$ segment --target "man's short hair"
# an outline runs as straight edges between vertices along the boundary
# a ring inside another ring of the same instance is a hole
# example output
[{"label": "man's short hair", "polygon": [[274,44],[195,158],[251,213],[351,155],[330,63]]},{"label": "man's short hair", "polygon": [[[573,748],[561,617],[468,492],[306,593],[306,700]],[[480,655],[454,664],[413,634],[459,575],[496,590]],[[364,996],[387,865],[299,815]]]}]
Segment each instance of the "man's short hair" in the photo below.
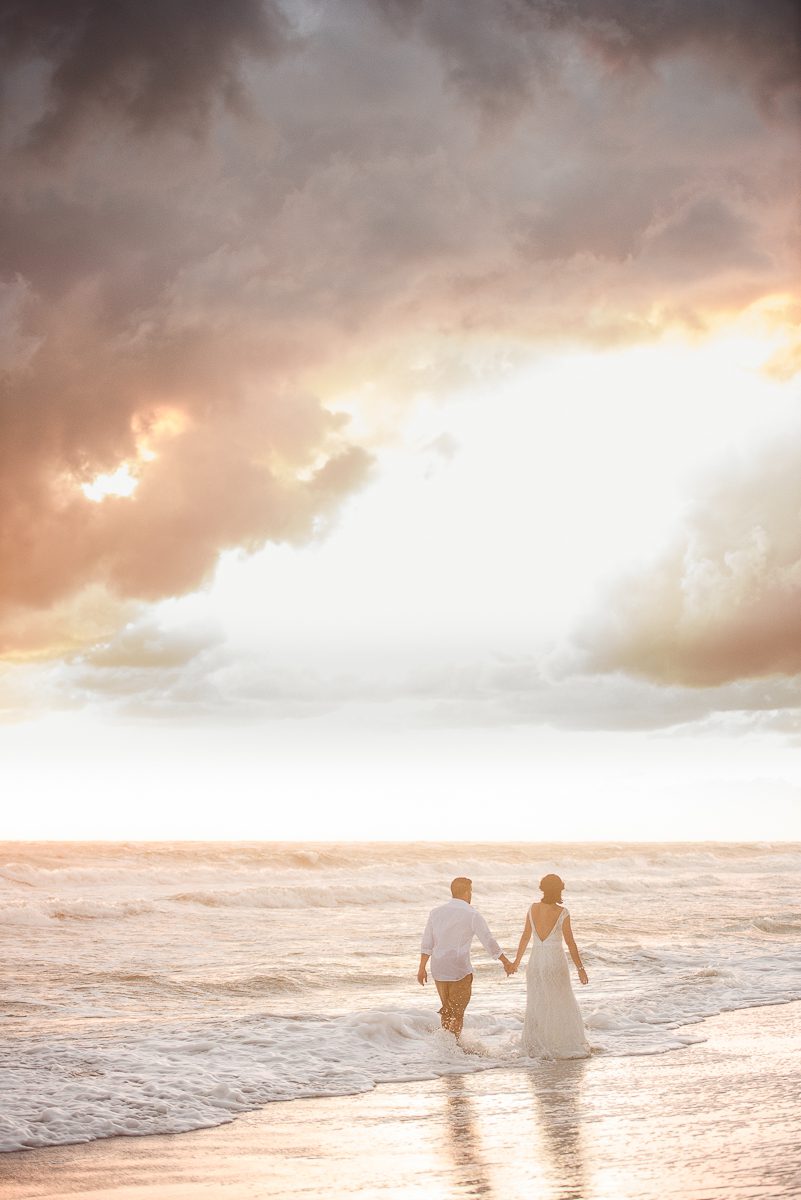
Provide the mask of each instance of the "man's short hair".
[{"label": "man's short hair", "polygon": [[472,880],[466,877],[458,877],[453,879],[450,886],[452,897],[457,898],[463,893],[469,890],[472,886]]}]

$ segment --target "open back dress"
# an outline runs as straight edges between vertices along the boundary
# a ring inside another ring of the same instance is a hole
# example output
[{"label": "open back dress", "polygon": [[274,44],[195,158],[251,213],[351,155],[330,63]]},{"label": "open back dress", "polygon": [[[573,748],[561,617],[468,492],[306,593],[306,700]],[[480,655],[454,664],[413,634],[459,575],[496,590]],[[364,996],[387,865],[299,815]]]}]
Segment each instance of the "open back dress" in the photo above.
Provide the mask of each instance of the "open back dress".
[{"label": "open back dress", "polygon": [[533,1057],[556,1059],[582,1058],[588,1056],[590,1051],[581,1014],[572,986],[568,964],[562,943],[564,922],[568,914],[566,909],[562,909],[550,933],[543,940],[538,936],[534,922],[533,905],[529,912],[532,934],[532,946],[526,970],[527,1002],[522,1038],[523,1053]]}]

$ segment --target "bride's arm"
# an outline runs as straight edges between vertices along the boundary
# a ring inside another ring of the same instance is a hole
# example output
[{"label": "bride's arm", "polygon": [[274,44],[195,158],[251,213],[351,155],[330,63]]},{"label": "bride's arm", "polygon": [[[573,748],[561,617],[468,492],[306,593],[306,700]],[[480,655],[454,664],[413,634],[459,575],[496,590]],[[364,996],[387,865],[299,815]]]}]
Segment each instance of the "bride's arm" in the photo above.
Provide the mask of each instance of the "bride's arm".
[{"label": "bride's arm", "polygon": [[563,924],[563,928],[564,938],[573,961],[578,971],[579,979],[582,984],[588,984],[588,979],[587,974],[580,957],[575,940],[573,936],[569,915],[566,915]]},{"label": "bride's arm", "polygon": [[531,928],[530,915],[527,915],[526,921],[523,932],[521,936],[516,956],[513,965],[516,970],[518,967],[531,937]]}]

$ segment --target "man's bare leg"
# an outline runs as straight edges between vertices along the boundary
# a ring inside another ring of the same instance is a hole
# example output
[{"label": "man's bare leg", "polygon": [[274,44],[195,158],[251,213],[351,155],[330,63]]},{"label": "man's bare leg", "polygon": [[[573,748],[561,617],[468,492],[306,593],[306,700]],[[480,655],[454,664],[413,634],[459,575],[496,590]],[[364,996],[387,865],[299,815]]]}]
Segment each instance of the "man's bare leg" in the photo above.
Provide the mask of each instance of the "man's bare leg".
[{"label": "man's bare leg", "polygon": [[455,1036],[458,1043],[461,1039],[465,1012],[471,998],[472,986],[472,974],[449,985],[447,995],[448,1023],[447,1027]]}]

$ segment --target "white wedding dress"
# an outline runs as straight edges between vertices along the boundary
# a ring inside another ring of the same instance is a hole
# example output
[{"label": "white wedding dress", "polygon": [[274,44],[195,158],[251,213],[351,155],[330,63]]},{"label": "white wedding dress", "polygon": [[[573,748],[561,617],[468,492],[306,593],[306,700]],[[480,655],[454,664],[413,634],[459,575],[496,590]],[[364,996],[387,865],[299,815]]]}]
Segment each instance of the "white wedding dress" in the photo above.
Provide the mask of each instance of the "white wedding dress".
[{"label": "white wedding dress", "polygon": [[527,1002],[522,1037],[523,1054],[539,1058],[562,1059],[582,1058],[589,1055],[590,1051],[580,1010],[572,988],[568,963],[562,944],[562,927],[568,911],[563,908],[553,928],[545,939],[540,939],[534,924],[533,913],[529,910],[533,943],[526,970],[527,990]]}]

